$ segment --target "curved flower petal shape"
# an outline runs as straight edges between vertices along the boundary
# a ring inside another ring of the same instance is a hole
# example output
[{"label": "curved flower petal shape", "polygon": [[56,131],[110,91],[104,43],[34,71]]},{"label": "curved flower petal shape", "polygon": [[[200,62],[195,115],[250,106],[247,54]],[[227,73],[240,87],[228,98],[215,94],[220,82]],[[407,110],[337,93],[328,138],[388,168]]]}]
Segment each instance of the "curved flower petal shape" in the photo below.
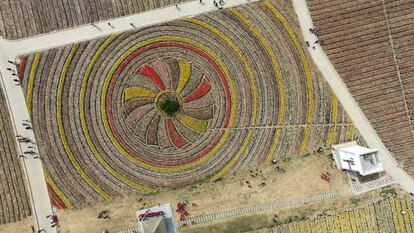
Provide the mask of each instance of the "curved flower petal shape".
[{"label": "curved flower petal shape", "polygon": [[194,118],[183,114],[181,113],[179,113],[176,117],[178,120],[189,128],[196,132],[197,132],[201,133],[207,131],[208,121],[201,119]]},{"label": "curved flower petal shape", "polygon": [[144,105],[137,108],[133,111],[127,116],[126,121],[127,122],[134,128],[138,121],[150,111],[154,109],[152,105],[150,104],[146,104],[148,105]]},{"label": "curved flower petal shape", "polygon": [[210,83],[204,78],[203,79],[201,83],[200,83],[198,87],[183,99],[184,103],[186,103],[202,97],[208,93],[211,87]]},{"label": "curved flower petal shape", "polygon": [[134,86],[138,86],[145,89],[149,90],[155,93],[158,93],[160,90],[158,86],[153,82],[149,79],[141,75],[137,74],[135,74],[132,78],[129,84],[130,87]]},{"label": "curved flower petal shape", "polygon": [[180,71],[180,75],[178,85],[176,91],[177,93],[181,93],[188,81],[191,75],[191,64],[183,61],[182,61],[179,62]]},{"label": "curved flower petal shape", "polygon": [[135,126],[134,130],[134,134],[138,136],[145,141],[147,141],[147,138],[146,138],[149,125],[151,124],[151,122],[157,114],[155,110],[154,109],[150,111],[145,115],[141,118],[141,119]]},{"label": "curved flower petal shape", "polygon": [[167,65],[165,61],[165,60],[169,58],[166,58],[162,59],[158,59],[154,61],[151,65],[153,68],[158,74],[163,82],[166,89],[172,89],[172,85],[171,82],[172,82],[170,73]]},{"label": "curved flower petal shape", "polygon": [[157,114],[153,119],[149,125],[147,131],[146,136],[146,140],[147,144],[152,145],[158,145],[158,131],[159,131],[158,127],[161,117],[161,116]]},{"label": "curved flower petal shape", "polygon": [[193,67],[192,66],[191,75],[191,76],[189,80],[182,91],[180,92],[180,96],[184,97],[186,96],[193,91],[199,86],[202,81],[202,80],[204,77],[204,73],[201,71]]},{"label": "curved flower petal shape", "polygon": [[183,109],[182,113],[189,116],[200,119],[208,120],[212,118],[213,118],[214,111],[214,107],[213,105],[203,108],[202,110],[198,109],[187,108]]},{"label": "curved flower petal shape", "polygon": [[140,70],[139,69],[138,74],[143,76],[149,79],[155,83],[160,89],[160,90],[164,90],[165,88],[164,84],[157,72],[150,66],[146,64],[144,64]]},{"label": "curved flower petal shape", "polygon": [[173,145],[169,138],[169,136],[167,130],[166,121],[163,119],[159,121],[158,130],[158,142],[160,146],[161,150],[162,149],[173,147]]},{"label": "curved flower petal shape", "polygon": [[175,147],[179,149],[186,145],[188,143],[178,132],[171,118],[166,118],[166,122],[168,135],[171,141],[174,145]]},{"label": "curved flower petal shape", "polygon": [[203,109],[212,105],[215,103],[213,95],[209,92],[203,96],[194,100],[187,102],[184,104],[184,108],[189,109],[196,109],[198,110]]},{"label": "curved flower petal shape", "polygon": [[154,98],[135,98],[137,99],[132,99],[128,101],[123,102],[123,107],[124,113],[126,117],[130,115],[133,111],[140,107],[145,105],[154,103]]},{"label": "curved flower petal shape", "polygon": [[170,59],[165,59],[165,62],[168,68],[170,76],[171,82],[171,88],[172,90],[176,90],[177,88],[180,75],[179,62],[175,59],[168,58]]},{"label": "curved flower petal shape", "polygon": [[189,128],[178,120],[179,119],[173,118],[173,122],[176,128],[180,135],[182,135],[185,139],[186,141],[190,142],[194,142],[198,138],[200,134]]},{"label": "curved flower petal shape", "polygon": [[156,95],[157,94],[151,91],[140,87],[134,86],[135,87],[131,87],[125,88],[125,90],[123,92],[123,102],[125,102],[129,100],[141,97],[149,97],[154,98]]}]

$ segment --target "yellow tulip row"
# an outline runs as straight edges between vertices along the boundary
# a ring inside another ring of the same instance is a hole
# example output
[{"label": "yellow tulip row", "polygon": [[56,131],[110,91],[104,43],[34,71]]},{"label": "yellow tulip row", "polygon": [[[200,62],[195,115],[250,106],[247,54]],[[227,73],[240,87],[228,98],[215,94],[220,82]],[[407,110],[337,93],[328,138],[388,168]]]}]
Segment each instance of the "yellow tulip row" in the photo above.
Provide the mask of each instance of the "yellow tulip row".
[{"label": "yellow tulip row", "polygon": [[28,111],[30,117],[32,117],[32,101],[33,87],[35,75],[36,75],[37,67],[38,64],[40,59],[40,52],[36,53],[30,70],[29,79],[27,88],[26,93],[26,103]]},{"label": "yellow tulip row", "polygon": [[[304,68],[308,93],[308,104],[307,123],[311,124],[313,120],[313,114],[314,110],[313,103],[314,103],[312,79],[308,62],[302,47],[294,31],[287,21],[273,5],[270,1],[265,1],[266,8],[269,8],[274,15],[282,24],[284,28],[288,33],[295,47]],[[270,46],[263,36],[252,23],[247,20],[240,12],[231,8],[230,12],[237,16],[256,36],[261,41],[271,58],[277,77],[279,89],[281,104],[280,114],[284,114],[285,109],[284,104],[285,97],[282,79],[279,64],[278,66],[277,60]],[[308,145],[310,134],[310,128],[306,126],[300,153],[305,153]],[[277,147],[281,132],[281,131],[275,133],[276,134],[274,143],[268,157],[268,161],[272,158]],[[337,100],[334,95],[332,98],[332,108],[333,114],[332,121],[336,123],[337,117]],[[330,133],[328,141],[332,144],[335,137],[335,127],[331,127]],[[279,123],[283,123],[284,115],[279,115]]]},{"label": "yellow tulip row", "polygon": [[[115,34],[107,38],[103,44],[98,48],[88,65],[88,67],[83,78],[82,82],[80,98],[80,117],[82,130],[87,142],[89,147],[92,151],[94,156],[100,163],[108,172],[119,180],[128,185],[138,190],[149,192],[157,192],[157,190],[134,181],[129,179],[129,178],[115,169],[109,164],[98,150],[89,133],[87,126],[85,114],[85,99],[87,86],[87,82],[90,74],[94,66],[104,51],[119,35]],[[105,112],[101,112],[103,116]],[[113,142],[116,140],[112,140]]]},{"label": "yellow tulip row", "polygon": [[[82,178],[100,195],[106,199],[110,198],[109,194],[104,191],[87,175],[80,165],[71,151],[64,132],[62,119],[61,112],[62,110],[61,101],[57,101],[57,121],[61,140],[69,159]],[[30,72],[28,84],[26,92],[26,99],[28,107],[29,115],[31,115],[32,111],[31,106],[33,90],[33,86],[38,63],[40,59],[40,53],[36,53],[34,60],[30,69]],[[62,93],[64,81],[72,58],[78,47],[78,45],[74,45],[71,50],[66,59],[64,65],[62,69],[62,73],[59,81],[58,92],[58,98],[60,97],[59,93]],[[46,180],[51,187],[59,197],[66,205],[69,208],[73,207],[73,205],[69,200],[65,194],[59,189],[45,168]]]},{"label": "yellow tulip row", "polygon": [[401,222],[399,221],[398,212],[396,208],[396,202],[395,204],[394,200],[390,200],[389,203],[391,207],[391,209],[395,231],[396,233],[400,233],[401,231],[401,225],[400,227]]},{"label": "yellow tulip row", "polygon": [[404,219],[406,223],[411,223],[405,225],[409,227],[406,229],[410,232],[414,232],[414,209],[412,200],[408,197],[405,197],[405,206],[403,203],[403,211],[407,213],[407,214],[404,215]]},{"label": "yellow tulip row", "polygon": [[353,211],[349,211],[347,212],[348,218],[348,220],[350,225],[349,229],[350,228],[352,232],[357,232],[357,228],[358,228],[357,226],[359,222],[359,218],[356,217],[356,214],[354,209]]},{"label": "yellow tulip row", "polygon": [[66,207],[70,209],[74,207],[72,203],[63,192],[59,189],[54,181],[50,175],[47,169],[48,168],[44,168],[44,170],[46,181],[50,186],[56,194],[62,201],[65,205]]},{"label": "yellow tulip row", "polygon": [[354,126],[352,125],[350,125],[347,130],[347,137],[346,135],[347,140],[352,140],[354,138],[355,130]]},{"label": "yellow tulip row", "polygon": [[320,218],[315,219],[289,223],[289,224],[276,227],[277,231],[275,232],[285,232],[282,230],[293,233],[316,232],[330,233],[333,232],[338,233],[361,232],[367,233],[378,232],[394,232],[409,233],[413,232],[414,217],[413,202],[407,195],[406,197],[400,198],[395,197],[376,203],[372,203],[361,207]]},{"label": "yellow tulip row", "polygon": [[341,232],[350,232],[349,228],[348,227],[348,222],[345,217],[345,216],[347,212],[345,212],[343,213],[339,215],[338,214],[340,224]]},{"label": "yellow tulip row", "polygon": [[[237,45],[224,33],[217,28],[205,22],[195,18],[189,18],[188,21],[204,28],[215,34],[228,44],[231,48],[237,55],[242,62],[248,74],[251,87],[253,103],[252,110],[251,120],[250,121],[253,126],[256,124],[257,113],[258,103],[258,92],[254,73],[249,63],[247,58]],[[244,140],[244,142],[237,154],[233,158],[223,169],[213,176],[213,180],[216,180],[224,176],[229,170],[235,166],[235,165],[246,151],[251,140],[253,136],[254,130],[249,130],[247,137]],[[232,114],[236,114],[233,111]]]},{"label": "yellow tulip row", "polygon": [[340,232],[340,222],[339,218],[340,220],[339,216],[334,216],[333,219],[333,224],[334,222],[333,226],[334,232]]},{"label": "yellow tulip row", "polygon": [[[338,104],[338,100],[335,95],[335,94],[332,93],[331,101],[332,105],[331,108],[332,115],[331,119],[331,123],[336,123],[337,121],[337,114]],[[334,144],[335,136],[335,126],[332,126],[330,129],[328,139],[328,145],[332,145]]]},{"label": "yellow tulip row", "polygon": [[334,223],[332,218],[322,218],[323,222],[323,226],[324,225],[326,230],[323,232],[334,232]]},{"label": "yellow tulip row", "polygon": [[57,121],[60,137],[67,155],[81,177],[101,196],[106,199],[111,199],[110,195],[99,187],[85,172],[79,163],[76,159],[72,151],[67,139],[63,124],[62,109],[62,98],[65,80],[66,80],[66,75],[70,64],[75,53],[79,46],[77,43],[72,48],[64,63],[60,76],[57,93],[57,111],[56,109],[57,115]]},{"label": "yellow tulip row", "polygon": [[365,225],[363,221],[362,222],[363,217],[363,213],[359,207],[358,209],[356,209],[353,213],[356,220],[356,225],[358,233],[359,232],[364,232],[364,227]]},{"label": "yellow tulip row", "polygon": [[[277,58],[274,52],[269,43],[258,29],[240,12],[234,8],[228,10],[240,20],[252,31],[262,44],[265,48],[266,51],[270,57],[273,67],[274,72],[276,75],[276,79],[278,84],[279,98],[280,102],[279,105],[278,124],[283,126],[285,115],[285,91],[281,69]],[[275,153],[279,144],[279,141],[281,137],[282,131],[281,129],[277,129],[275,137],[269,153],[267,157],[268,161],[272,160]]]},{"label": "yellow tulip row", "polygon": [[[407,208],[406,201],[401,201],[399,204],[401,208],[400,209],[399,207],[401,215],[400,213],[399,217],[400,215],[400,221],[404,224],[401,224],[405,227],[405,231],[408,232],[413,232],[412,226],[413,222],[411,221],[410,220],[410,215],[409,217],[410,212],[411,214],[413,213],[413,209],[412,208],[410,209]],[[414,219],[411,216],[411,220],[412,218],[414,221]]]},{"label": "yellow tulip row", "polygon": [[366,219],[367,224],[369,224],[372,233],[373,232],[377,232],[379,231],[378,226],[377,216],[375,212],[374,206],[373,205],[369,205],[368,207],[369,211],[369,215],[367,217],[367,221]]},{"label": "yellow tulip row", "polygon": [[[299,55],[302,64],[304,69],[307,87],[308,103],[307,124],[312,124],[313,120],[314,106],[313,108],[314,103],[313,90],[313,84],[310,70],[308,62],[303,49],[294,31],[287,21],[283,16],[277,9],[269,0],[265,0],[264,3],[267,8],[268,8],[284,27],[293,43]],[[310,128],[306,126],[304,135],[303,142],[300,148],[300,153],[303,154],[306,152],[309,139],[310,135]]]}]

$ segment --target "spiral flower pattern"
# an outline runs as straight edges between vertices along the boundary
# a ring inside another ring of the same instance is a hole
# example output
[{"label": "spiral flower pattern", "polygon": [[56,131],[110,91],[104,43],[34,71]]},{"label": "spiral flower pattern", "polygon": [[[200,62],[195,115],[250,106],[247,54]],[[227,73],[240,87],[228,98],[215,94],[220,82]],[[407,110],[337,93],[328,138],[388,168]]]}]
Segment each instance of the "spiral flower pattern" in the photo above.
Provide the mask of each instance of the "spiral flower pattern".
[{"label": "spiral flower pattern", "polygon": [[[129,81],[129,85],[123,90],[122,108],[125,115],[125,121],[129,126],[129,130],[143,142],[149,145],[157,146],[161,149],[167,149],[173,147],[176,149],[180,149],[197,140],[201,134],[207,131],[209,122],[213,117],[214,107],[214,99],[210,91],[211,87],[209,78],[198,69],[193,67],[191,63],[173,58],[156,59],[150,64],[144,64],[138,71],[136,76],[132,76]],[[176,104],[175,109],[167,111],[161,106],[165,103]]]}]

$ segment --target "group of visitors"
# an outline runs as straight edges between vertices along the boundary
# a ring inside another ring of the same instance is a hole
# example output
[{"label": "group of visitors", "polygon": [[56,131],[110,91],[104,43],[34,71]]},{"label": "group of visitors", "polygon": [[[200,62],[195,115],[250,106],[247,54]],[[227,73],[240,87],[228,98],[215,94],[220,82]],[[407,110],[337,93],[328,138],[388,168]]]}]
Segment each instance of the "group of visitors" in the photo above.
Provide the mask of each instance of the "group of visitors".
[{"label": "group of visitors", "polygon": [[[10,71],[12,76],[18,76],[18,75],[15,69],[9,67],[5,69],[8,71]],[[14,78],[13,81],[14,81],[16,86],[21,86],[21,80],[18,78]],[[9,63],[16,66],[18,65],[17,63],[12,61],[8,60]]]},{"label": "group of visitors", "polygon": [[321,174],[320,178],[321,176],[321,180],[322,179],[329,183],[330,183],[331,179],[331,175],[327,170],[325,173]]},{"label": "group of visitors", "polygon": [[[53,229],[56,225],[57,227],[58,222],[58,218],[57,215],[53,214],[54,215],[50,215],[46,216],[46,218],[51,220],[51,226]],[[43,229],[40,229],[36,232],[39,233],[45,233],[47,232]],[[35,232],[35,230],[34,226],[31,226],[31,229],[33,233]]]},{"label": "group of visitors", "polygon": [[[315,49],[315,44],[319,44],[321,45],[323,44],[323,40],[321,40],[317,39],[314,43],[313,41],[312,49]],[[309,28],[309,32],[315,35],[316,36],[318,36],[316,29],[312,28]],[[305,42],[307,47],[310,47],[311,45],[309,41],[307,41]]]},{"label": "group of visitors", "polygon": [[214,4],[216,8],[221,9],[223,9],[224,3],[225,5],[224,0],[219,0],[218,4],[216,0],[214,0]]}]

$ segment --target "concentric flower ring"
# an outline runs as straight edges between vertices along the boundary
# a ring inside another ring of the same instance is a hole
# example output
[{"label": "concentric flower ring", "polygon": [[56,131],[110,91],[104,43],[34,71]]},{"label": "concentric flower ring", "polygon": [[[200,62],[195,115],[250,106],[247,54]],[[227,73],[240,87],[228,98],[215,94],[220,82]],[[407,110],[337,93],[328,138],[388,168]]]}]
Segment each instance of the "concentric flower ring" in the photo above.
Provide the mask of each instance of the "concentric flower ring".
[{"label": "concentric flower ring", "polygon": [[[108,74],[103,88],[102,99],[106,101],[102,109],[104,116],[105,129],[120,152],[136,163],[154,170],[162,169],[185,170],[190,169],[210,159],[228,137],[228,133],[223,131],[207,130],[209,128],[224,128],[235,121],[230,118],[233,109],[232,103],[234,90],[229,86],[228,71],[224,71],[222,62],[217,63],[215,56],[187,43],[165,42],[158,37],[144,42],[138,46],[114,66]],[[180,111],[170,116],[157,107],[159,97],[163,96],[165,92],[174,97],[177,101]],[[131,120],[132,114],[138,114],[135,122]],[[158,56],[164,51],[168,52],[163,56]],[[154,57],[150,54],[158,54]],[[140,102],[139,107],[136,102]]]}]

